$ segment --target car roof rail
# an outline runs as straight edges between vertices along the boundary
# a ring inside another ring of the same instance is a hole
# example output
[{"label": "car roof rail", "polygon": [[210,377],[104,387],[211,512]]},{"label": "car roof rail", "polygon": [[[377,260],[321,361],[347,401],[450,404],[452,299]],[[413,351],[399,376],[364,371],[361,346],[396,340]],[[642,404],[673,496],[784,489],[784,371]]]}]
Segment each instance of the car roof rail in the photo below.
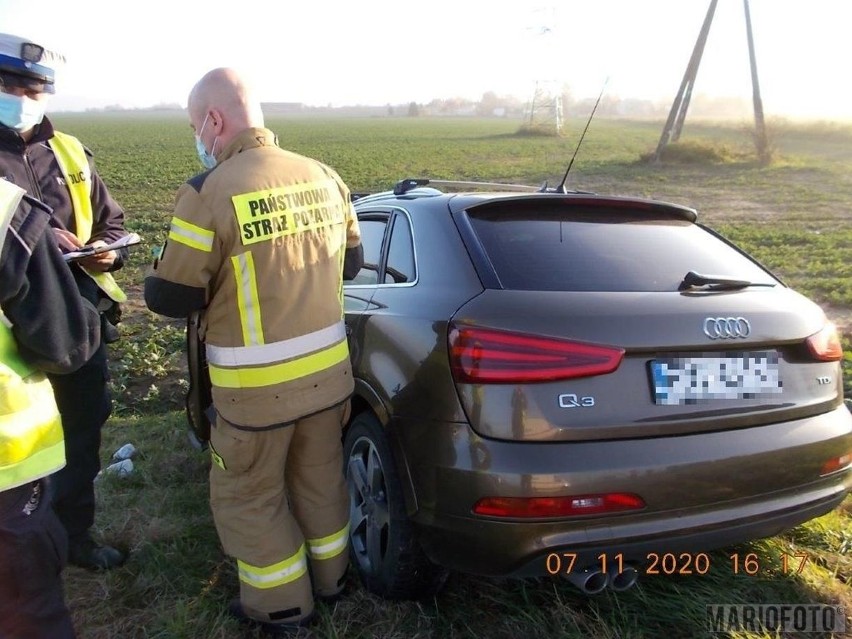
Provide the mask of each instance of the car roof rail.
[{"label": "car roof rail", "polygon": [[491,182],[467,181],[458,181],[422,178],[406,178],[396,183],[393,189],[393,195],[403,195],[412,189],[429,185],[437,187],[476,189],[487,189],[503,191],[526,192],[541,192],[544,188],[525,185]]},{"label": "car roof rail", "polygon": [[351,196],[351,201],[355,204],[363,205],[365,203],[378,203],[386,200],[395,198],[404,199],[415,199],[423,197],[432,197],[445,194],[441,191],[433,188],[412,188],[411,190],[403,192],[399,194],[392,191],[385,191],[377,193],[361,194],[361,193]]},{"label": "car roof rail", "polygon": [[406,178],[406,179],[401,180],[395,184],[392,191],[394,195],[403,195],[412,189],[430,184],[430,179]]}]

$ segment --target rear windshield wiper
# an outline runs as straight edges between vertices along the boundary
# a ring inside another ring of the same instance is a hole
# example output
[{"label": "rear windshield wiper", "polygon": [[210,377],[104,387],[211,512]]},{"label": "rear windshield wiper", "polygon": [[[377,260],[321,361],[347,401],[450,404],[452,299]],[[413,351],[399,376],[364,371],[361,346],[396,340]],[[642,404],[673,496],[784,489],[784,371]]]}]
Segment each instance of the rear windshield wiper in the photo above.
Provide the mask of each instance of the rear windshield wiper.
[{"label": "rear windshield wiper", "polygon": [[697,288],[703,288],[707,290],[733,290],[745,288],[753,286],[775,286],[771,283],[759,283],[722,276],[700,274],[693,271],[689,271],[678,286],[679,291]]}]

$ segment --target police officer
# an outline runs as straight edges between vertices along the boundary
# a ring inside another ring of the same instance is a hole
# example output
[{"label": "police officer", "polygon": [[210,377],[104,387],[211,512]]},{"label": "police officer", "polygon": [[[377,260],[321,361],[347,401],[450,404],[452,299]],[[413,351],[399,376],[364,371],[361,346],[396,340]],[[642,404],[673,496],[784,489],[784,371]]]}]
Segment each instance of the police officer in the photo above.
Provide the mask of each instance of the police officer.
[{"label": "police officer", "polygon": [[[66,252],[84,245],[104,245],[125,235],[123,211],[112,198],[94,168],[90,152],[74,137],[55,130],[44,114],[48,98],[54,92],[55,72],[65,61],[61,55],[19,35],[0,33],[0,177],[16,184],[49,206],[53,211],[51,222],[59,248]],[[91,569],[111,568],[124,562],[123,552],[95,542],[90,533],[95,517],[94,479],[100,468],[99,450],[102,426],[111,412],[106,346],[102,343],[90,359],[74,373],[49,375],[65,430],[67,466],[55,476],[55,510],[67,531],[69,539],[69,562]],[[79,261],[71,267],[81,294],[101,310],[112,313],[126,297],[109,273],[121,266],[126,256],[123,252],[109,251]],[[114,332],[115,328],[104,320],[102,334]]]},{"label": "police officer", "polygon": [[237,559],[241,598],[232,602],[229,612],[243,620],[252,620],[272,635],[308,623],[314,613],[314,596],[333,598],[341,593],[348,561],[348,497],[342,473],[341,427],[347,416],[354,386],[343,319],[342,275],[358,271],[362,258],[359,228],[346,186],[333,170],[319,162],[279,148],[275,134],[265,128],[260,105],[235,70],[220,67],[205,74],[189,93],[188,110],[200,160],[208,170],[185,183],[178,192],[167,243],[145,282],[145,300],[152,311],[172,317],[184,317],[203,308],[202,326],[217,418],[211,432],[211,507],[219,536],[226,552]]},{"label": "police officer", "polygon": [[0,637],[12,639],[68,639],[76,636],[64,600],[61,573],[68,547],[65,532],[49,504],[49,475],[66,464],[60,417],[50,385],[42,371],[69,373],[89,359],[100,342],[100,319],[94,307],[80,297],[49,228],[50,210],[4,179],[0,181],[0,397]]}]

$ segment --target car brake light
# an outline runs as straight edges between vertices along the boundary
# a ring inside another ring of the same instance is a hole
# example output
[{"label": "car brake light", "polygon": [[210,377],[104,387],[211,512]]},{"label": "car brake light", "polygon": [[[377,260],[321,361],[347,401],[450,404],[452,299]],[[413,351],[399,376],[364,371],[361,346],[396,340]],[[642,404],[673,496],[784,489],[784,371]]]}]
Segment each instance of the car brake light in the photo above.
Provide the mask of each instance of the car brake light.
[{"label": "car brake light", "polygon": [[513,383],[540,382],[607,374],[617,369],[623,358],[624,350],[616,347],[595,345],[548,337],[505,331],[472,327],[452,327],[449,334],[450,362],[453,374],[457,382],[468,383]]},{"label": "car brake light", "polygon": [[832,474],[852,466],[852,451],[850,451],[845,454],[837,457],[832,458],[823,464],[820,474],[822,476]]},{"label": "car brake light", "polygon": [[842,347],[838,332],[835,325],[829,322],[817,333],[807,338],[806,343],[811,354],[817,359],[821,361],[839,361],[843,355]]},{"label": "car brake light", "polygon": [[601,494],[553,497],[520,498],[516,497],[488,497],[480,499],[473,507],[474,514],[496,517],[531,518],[558,517],[615,513],[632,510],[639,510],[645,508],[645,502],[638,495],[627,493],[608,493]]}]

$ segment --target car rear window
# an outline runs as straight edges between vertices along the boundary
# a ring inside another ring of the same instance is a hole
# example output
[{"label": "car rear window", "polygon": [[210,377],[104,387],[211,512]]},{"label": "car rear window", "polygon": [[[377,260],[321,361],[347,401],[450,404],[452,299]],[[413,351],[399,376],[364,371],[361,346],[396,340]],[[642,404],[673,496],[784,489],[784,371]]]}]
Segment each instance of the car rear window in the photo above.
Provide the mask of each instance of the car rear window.
[{"label": "car rear window", "polygon": [[778,282],[757,264],[700,226],[677,217],[650,211],[609,210],[599,208],[580,210],[526,210],[518,212],[502,208],[468,212],[472,226],[505,289],[518,290],[646,292],[676,290],[688,272],[738,279],[766,285]]}]

